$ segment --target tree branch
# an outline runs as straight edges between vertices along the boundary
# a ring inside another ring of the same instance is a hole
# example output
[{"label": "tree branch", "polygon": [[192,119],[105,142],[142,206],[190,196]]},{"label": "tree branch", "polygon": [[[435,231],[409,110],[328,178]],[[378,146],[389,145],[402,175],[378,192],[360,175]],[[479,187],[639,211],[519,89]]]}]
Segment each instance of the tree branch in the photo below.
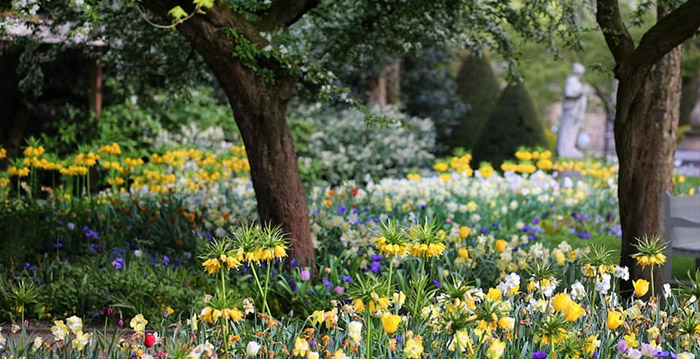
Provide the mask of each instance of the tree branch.
[{"label": "tree branch", "polygon": [[672,50],[694,35],[700,27],[700,0],[689,0],[662,18],[651,28],[644,34],[637,48],[629,60],[633,66],[652,66],[656,63],[664,56]]},{"label": "tree branch", "polygon": [[607,44],[615,60],[618,65],[634,52],[634,42],[623,21],[620,11],[618,0],[597,0],[596,13],[596,19],[604,35]]},{"label": "tree branch", "polygon": [[260,19],[255,22],[256,27],[262,31],[271,31],[279,29],[283,27],[289,26],[299,20],[302,16],[313,8],[320,4],[320,0],[277,0],[272,4],[268,10],[261,15]]}]

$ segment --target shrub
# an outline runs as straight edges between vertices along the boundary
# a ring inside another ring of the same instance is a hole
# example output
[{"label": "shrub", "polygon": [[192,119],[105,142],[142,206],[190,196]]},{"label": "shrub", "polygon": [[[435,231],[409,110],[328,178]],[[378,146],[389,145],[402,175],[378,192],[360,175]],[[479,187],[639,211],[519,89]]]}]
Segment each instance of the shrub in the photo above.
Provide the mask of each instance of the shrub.
[{"label": "shrub", "polygon": [[547,147],[547,141],[543,126],[538,116],[528,92],[522,83],[506,87],[486,125],[484,132],[480,136],[474,149],[475,162],[487,161],[497,166],[507,159],[512,158],[512,154],[520,147]]},{"label": "shrub", "polygon": [[301,171],[307,181],[318,179],[334,184],[349,180],[365,182],[369,176],[375,179],[386,177],[402,177],[411,172],[427,168],[434,157],[431,153],[435,140],[434,128],[431,120],[414,118],[397,113],[390,115],[398,121],[394,124],[381,127],[367,124],[362,113],[353,109],[337,111],[322,111],[315,107],[302,107],[290,115],[290,119],[300,127],[299,122],[310,123],[312,130],[305,126],[305,131],[295,131]]},{"label": "shrub", "polygon": [[450,135],[446,139],[447,146],[452,149],[460,147],[471,150],[476,143],[495,105],[501,90],[490,64],[486,58],[472,55],[465,58],[456,77],[458,95],[467,107],[466,111],[460,116]]}]

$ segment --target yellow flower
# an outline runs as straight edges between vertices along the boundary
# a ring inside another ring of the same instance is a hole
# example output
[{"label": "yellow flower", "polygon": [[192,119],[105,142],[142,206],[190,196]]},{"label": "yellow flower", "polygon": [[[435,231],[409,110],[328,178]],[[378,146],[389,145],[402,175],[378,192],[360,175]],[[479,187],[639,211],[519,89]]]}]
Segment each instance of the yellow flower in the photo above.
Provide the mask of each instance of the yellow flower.
[{"label": "yellow flower", "polygon": [[57,341],[64,341],[69,332],[69,330],[62,320],[59,320],[54,322],[55,325],[51,327],[51,331]]},{"label": "yellow flower", "polygon": [[636,296],[639,297],[645,296],[649,289],[649,282],[643,279],[639,279],[635,281],[633,281],[633,283],[634,291]]},{"label": "yellow flower", "polygon": [[349,357],[344,353],[343,349],[339,349],[334,353],[333,358],[334,359],[349,359]]},{"label": "yellow flower", "polygon": [[276,258],[282,258],[287,256],[286,249],[285,247],[281,245],[276,245],[273,250],[275,259]]},{"label": "yellow flower", "polygon": [[502,239],[498,239],[496,242],[496,249],[498,253],[501,253],[505,251],[507,246],[507,242],[506,241]]},{"label": "yellow flower", "polygon": [[211,275],[217,273],[219,273],[218,272],[220,268],[220,263],[218,259],[209,259],[202,263],[202,266],[204,266],[206,271]]},{"label": "yellow flower", "polygon": [[505,347],[505,343],[499,340],[500,339],[495,339],[491,344],[487,350],[486,353],[487,357],[491,359],[499,359],[503,354]]},{"label": "yellow flower", "polygon": [[384,329],[388,334],[392,334],[396,332],[397,329],[401,319],[400,316],[394,314],[386,313],[381,318],[382,325]]},{"label": "yellow flower", "polygon": [[314,351],[310,351],[308,354],[308,355],[307,359],[319,359],[320,357],[318,352]]},{"label": "yellow flower", "polygon": [[420,357],[423,352],[423,348],[422,341],[418,338],[412,338],[407,340],[405,345],[404,352],[407,358],[416,359],[420,358]]},{"label": "yellow flower", "polygon": [[564,316],[568,321],[573,322],[575,321],[583,315],[584,315],[586,311],[582,308],[580,304],[576,303],[577,302],[570,301],[567,307],[564,312]]},{"label": "yellow flower", "polygon": [[634,333],[630,333],[630,334],[624,336],[624,339],[626,343],[630,348],[634,348],[638,346],[639,344]]},{"label": "yellow flower", "polygon": [[584,344],[584,352],[589,356],[593,355],[598,346],[600,346],[600,340],[598,340],[598,336],[597,334],[595,335],[591,335],[586,338]]},{"label": "yellow flower", "polygon": [[495,302],[496,301],[500,301],[502,297],[502,295],[501,290],[494,288],[490,288],[486,296],[485,297]]},{"label": "yellow flower", "polygon": [[229,319],[235,322],[237,322],[241,321],[243,317],[243,313],[239,310],[236,308],[231,308],[233,309],[226,308],[221,311],[221,314],[223,318],[228,320]]},{"label": "yellow flower", "polygon": [[618,327],[624,323],[624,321],[623,314],[617,311],[610,311],[608,312],[607,321],[607,325],[608,329],[613,330],[617,329]]},{"label": "yellow flower", "polygon": [[90,335],[86,333],[80,331],[75,333],[75,337],[72,341],[71,344],[74,349],[81,350],[89,343]]},{"label": "yellow flower", "polygon": [[212,308],[207,306],[208,307],[203,308],[200,314],[200,318],[202,321],[210,323],[213,322],[212,313]]},{"label": "yellow flower", "polygon": [[148,321],[144,318],[142,314],[138,314],[133,318],[131,319],[130,324],[131,328],[137,332],[139,333],[143,333],[145,331],[145,327],[148,323]]},{"label": "yellow flower", "polygon": [[306,356],[306,354],[309,350],[309,345],[306,339],[298,337],[295,341],[294,347],[292,352],[293,356],[302,356],[300,357]]},{"label": "yellow flower", "polygon": [[503,317],[499,319],[498,324],[501,328],[508,331],[512,331],[514,328],[515,323],[515,319],[511,317]]},{"label": "yellow flower", "polygon": [[353,301],[353,305],[355,312],[360,313],[362,313],[364,310],[364,302],[360,299],[358,298]]},{"label": "yellow flower", "polygon": [[467,330],[461,330],[456,332],[454,336],[454,340],[458,348],[461,350],[471,346],[472,343]]},{"label": "yellow flower", "polygon": [[554,296],[552,300],[553,309],[559,312],[564,312],[569,305],[571,301],[569,294],[565,293],[559,293]]},{"label": "yellow flower", "polygon": [[458,250],[458,254],[460,258],[465,259],[465,260],[469,258],[469,253],[467,249],[465,248],[461,248]]},{"label": "yellow flower", "polygon": [[449,167],[447,163],[436,163],[433,167],[434,170],[438,172],[442,172],[446,171]]},{"label": "yellow flower", "polygon": [[469,236],[470,232],[470,228],[466,226],[461,226],[460,228],[459,235],[461,239],[467,238]]}]

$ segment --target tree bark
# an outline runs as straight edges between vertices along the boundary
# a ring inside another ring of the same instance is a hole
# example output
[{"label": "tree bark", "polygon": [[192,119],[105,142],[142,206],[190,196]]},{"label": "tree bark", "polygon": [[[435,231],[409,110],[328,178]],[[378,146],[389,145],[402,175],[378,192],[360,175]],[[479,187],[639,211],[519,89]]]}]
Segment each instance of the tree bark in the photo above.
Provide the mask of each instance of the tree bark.
[{"label": "tree bark", "polygon": [[[255,27],[223,5],[216,5],[203,15],[193,17],[176,27],[203,57],[227,96],[243,139],[251,169],[251,177],[257,200],[259,217],[262,222],[282,226],[283,231],[291,237],[290,255],[302,266],[314,266],[314,251],[310,233],[309,216],[306,194],[301,180],[291,131],[286,120],[285,112],[294,87],[298,79],[290,76],[280,63],[270,59],[259,58],[254,65],[274,72],[274,81],[266,80],[234,57],[237,45],[229,33],[233,29],[259,48],[266,47],[266,41]],[[174,4],[167,0],[143,0],[143,4],[158,15],[167,18],[167,12]]]},{"label": "tree bark", "polygon": [[[631,278],[650,278],[650,270],[639,267],[631,256],[638,251],[634,247],[639,237],[663,233],[663,192],[672,190],[673,164],[680,107],[681,73],[681,45],[664,55],[651,69],[644,67],[626,67],[625,63],[618,65],[617,75],[619,82],[616,117],[614,130],[616,147],[619,160],[619,171],[618,192],[622,233],[621,265],[629,267]],[[656,268],[654,273],[656,293],[660,293],[663,277],[661,268]],[[621,282],[621,292],[630,296],[633,291],[631,281]],[[661,4],[658,9],[658,17],[663,18],[670,10]]]}]

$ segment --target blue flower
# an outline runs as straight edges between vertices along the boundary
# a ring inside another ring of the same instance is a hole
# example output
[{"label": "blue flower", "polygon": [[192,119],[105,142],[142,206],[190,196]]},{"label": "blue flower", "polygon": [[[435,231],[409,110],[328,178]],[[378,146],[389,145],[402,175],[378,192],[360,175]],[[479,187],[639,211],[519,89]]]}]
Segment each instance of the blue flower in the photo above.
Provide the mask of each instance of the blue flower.
[{"label": "blue flower", "polygon": [[544,359],[547,357],[547,353],[542,351],[539,351],[531,353],[531,358],[534,359]]},{"label": "blue flower", "polygon": [[120,257],[112,261],[111,265],[116,269],[119,270],[123,270],[124,268],[125,263],[125,259]]},{"label": "blue flower", "polygon": [[163,256],[162,261],[163,259],[163,264],[164,266],[168,266],[170,262],[170,258],[168,256],[164,255]]},{"label": "blue flower", "polygon": [[322,282],[326,288],[327,291],[330,291],[332,289],[333,285],[333,283],[329,281],[325,276],[322,280]]},{"label": "blue flower", "polygon": [[339,215],[340,214],[346,213],[345,212],[346,209],[345,206],[341,205],[338,208]]}]

